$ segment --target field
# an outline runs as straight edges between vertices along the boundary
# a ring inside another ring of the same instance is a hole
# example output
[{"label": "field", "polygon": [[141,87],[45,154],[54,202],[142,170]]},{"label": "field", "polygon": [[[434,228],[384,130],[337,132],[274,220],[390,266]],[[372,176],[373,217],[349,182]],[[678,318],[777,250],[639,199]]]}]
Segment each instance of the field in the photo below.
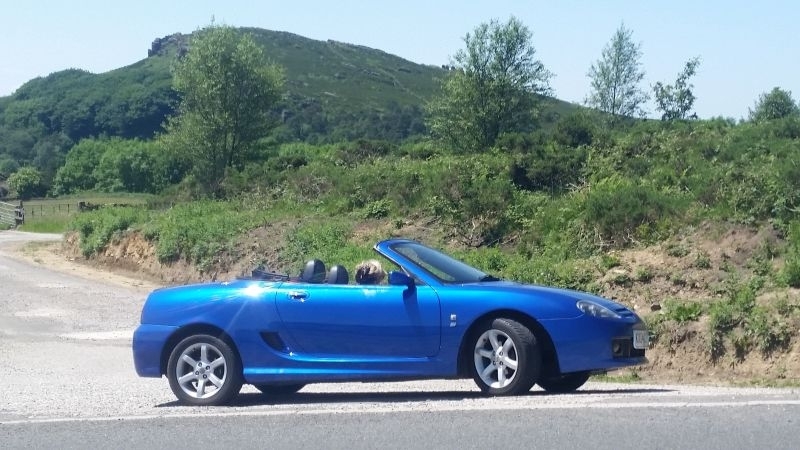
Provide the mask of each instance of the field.
[{"label": "field", "polygon": [[154,197],[146,194],[90,194],[47,199],[35,199],[21,202],[25,211],[25,223],[19,229],[23,231],[53,233],[60,233],[65,231],[70,221],[81,209],[81,203],[85,209],[91,209],[105,205],[145,205],[153,202]]}]

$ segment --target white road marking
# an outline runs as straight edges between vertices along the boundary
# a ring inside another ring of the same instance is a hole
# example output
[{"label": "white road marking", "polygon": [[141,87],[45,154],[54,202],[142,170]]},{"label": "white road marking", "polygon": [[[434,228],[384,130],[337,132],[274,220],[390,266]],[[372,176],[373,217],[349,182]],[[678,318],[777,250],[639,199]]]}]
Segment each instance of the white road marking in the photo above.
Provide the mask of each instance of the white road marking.
[{"label": "white road marking", "polygon": [[[204,417],[222,418],[227,417],[264,417],[289,415],[356,414],[371,413],[375,414],[417,412],[421,410],[420,405],[402,405],[365,407],[360,403],[352,403],[358,408],[348,409],[297,409],[233,411],[217,412],[207,409],[193,408],[187,413],[130,415],[106,417],[60,418],[29,419],[0,421],[0,425],[45,424],[87,422],[134,421],[161,419],[180,419],[197,418],[200,414]],[[454,405],[450,404],[436,405],[426,404],[425,412],[439,411],[444,412],[477,410],[481,411],[573,409],[581,408],[604,409],[667,408],[671,409],[688,408],[718,408],[768,406],[800,406],[800,400],[747,400],[743,401],[695,402],[686,401],[666,402],[575,403],[552,403],[528,405],[521,405],[513,403],[503,403],[492,405]],[[306,408],[308,404],[300,404],[300,408]]]},{"label": "white road marking", "polygon": [[131,340],[133,335],[134,330],[115,330],[113,331],[87,332],[77,332],[60,334],[59,337],[76,340]]},{"label": "white road marking", "polygon": [[19,311],[14,313],[14,316],[22,318],[44,318],[57,316],[62,315],[66,313],[66,311],[60,309],[54,308],[40,308],[24,311]]}]

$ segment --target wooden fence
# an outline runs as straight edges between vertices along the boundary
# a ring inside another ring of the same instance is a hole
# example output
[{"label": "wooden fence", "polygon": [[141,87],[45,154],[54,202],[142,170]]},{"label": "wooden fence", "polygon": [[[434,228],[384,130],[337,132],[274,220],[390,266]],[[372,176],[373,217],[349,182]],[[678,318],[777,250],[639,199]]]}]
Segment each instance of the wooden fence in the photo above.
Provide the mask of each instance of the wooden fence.
[{"label": "wooden fence", "polygon": [[19,225],[24,223],[24,211],[20,205],[17,205],[8,203],[0,202],[0,225],[4,224],[14,226]]},{"label": "wooden fence", "polygon": [[79,206],[74,203],[57,203],[51,202],[34,204],[30,204],[26,202],[24,206],[25,214],[27,219],[34,220],[52,216],[64,216],[81,210]]},{"label": "wooden fence", "polygon": [[124,203],[120,202],[110,203],[95,203],[81,200],[59,202],[50,200],[46,201],[32,200],[33,201],[16,204],[0,202],[0,225],[8,225],[13,226],[23,224],[26,220],[31,222],[51,218],[70,216],[80,212],[94,210],[102,207],[119,206],[143,206],[153,210],[161,210],[168,209],[174,206],[174,202]]}]

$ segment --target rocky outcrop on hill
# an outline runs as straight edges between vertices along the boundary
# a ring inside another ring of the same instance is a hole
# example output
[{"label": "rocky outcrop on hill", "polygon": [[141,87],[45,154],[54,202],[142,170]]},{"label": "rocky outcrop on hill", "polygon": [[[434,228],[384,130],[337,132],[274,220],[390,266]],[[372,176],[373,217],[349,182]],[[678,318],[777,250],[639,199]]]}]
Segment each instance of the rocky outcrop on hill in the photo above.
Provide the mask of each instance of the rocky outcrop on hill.
[{"label": "rocky outcrop on hill", "polygon": [[151,47],[148,51],[148,57],[157,56],[165,56],[175,54],[179,57],[183,56],[186,52],[188,48],[188,36],[178,33],[177,33],[160,38],[156,38],[152,43]]}]

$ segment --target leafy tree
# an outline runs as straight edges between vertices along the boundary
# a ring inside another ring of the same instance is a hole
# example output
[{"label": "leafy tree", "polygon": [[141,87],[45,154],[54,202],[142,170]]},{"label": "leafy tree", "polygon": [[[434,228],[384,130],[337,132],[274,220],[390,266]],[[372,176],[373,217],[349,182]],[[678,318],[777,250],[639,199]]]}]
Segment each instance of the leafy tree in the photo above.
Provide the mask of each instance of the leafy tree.
[{"label": "leafy tree", "polygon": [[689,78],[695,75],[698,66],[701,61],[696,57],[689,60],[686,64],[683,71],[678,75],[674,85],[666,85],[658,81],[653,87],[654,94],[657,105],[656,109],[662,112],[662,120],[666,121],[692,119],[697,119],[696,114],[689,114],[693,107],[695,97],[692,91],[693,85],[688,82]]},{"label": "leafy tree", "polygon": [[97,181],[96,188],[103,191],[112,192],[149,192],[154,193],[164,187],[165,169],[159,159],[160,147],[158,143],[154,141],[124,140],[111,140],[93,173]]},{"label": "leafy tree", "polygon": [[4,180],[19,169],[19,164],[15,160],[11,159],[6,156],[0,156],[0,180]]},{"label": "leafy tree", "polygon": [[649,97],[639,86],[645,75],[640,62],[641,55],[640,44],[633,43],[632,32],[622,24],[617,30],[610,41],[603,49],[601,58],[591,66],[588,75],[591,79],[591,93],[587,100],[587,104],[616,117],[631,117],[644,114],[642,107]]},{"label": "leafy tree", "polygon": [[93,139],[84,139],[70,149],[66,157],[65,163],[57,172],[53,182],[53,192],[57,195],[68,194],[73,192],[93,189],[97,182],[94,172],[107,148],[107,140]]},{"label": "leafy tree", "polygon": [[284,73],[279,67],[268,62],[261,49],[248,34],[242,34],[232,27],[212,25],[196,33],[185,56],[176,67],[174,75],[174,88],[183,95],[178,115],[170,120],[165,138],[168,145],[193,163],[193,176],[213,194],[217,195],[227,167],[241,168],[252,155],[258,140],[265,137],[274,124],[270,116],[270,109],[280,99]]},{"label": "leafy tree", "polygon": [[539,104],[539,96],[550,92],[549,83],[550,74],[539,60],[535,59],[535,49],[531,41],[532,32],[517,19],[512,17],[504,24],[494,21],[482,24],[464,38],[465,48],[458,51],[453,58],[454,70],[450,71],[443,84],[441,93],[431,101],[428,107],[428,125],[433,134],[454,148],[463,151],[479,151],[491,147],[502,133],[531,130]]},{"label": "leafy tree", "polygon": [[34,167],[27,166],[21,168],[8,178],[8,184],[12,191],[15,192],[18,197],[24,200],[40,195],[42,190],[42,177],[40,172]]},{"label": "leafy tree", "polygon": [[769,93],[761,94],[753,109],[750,111],[749,118],[751,121],[758,122],[800,115],[800,108],[795,102],[790,91],[783,90],[775,86]]},{"label": "leafy tree", "polygon": [[559,144],[573,148],[581,146],[588,146],[592,144],[598,131],[595,114],[579,111],[563,117],[559,119],[554,128],[553,135],[553,139]]}]

